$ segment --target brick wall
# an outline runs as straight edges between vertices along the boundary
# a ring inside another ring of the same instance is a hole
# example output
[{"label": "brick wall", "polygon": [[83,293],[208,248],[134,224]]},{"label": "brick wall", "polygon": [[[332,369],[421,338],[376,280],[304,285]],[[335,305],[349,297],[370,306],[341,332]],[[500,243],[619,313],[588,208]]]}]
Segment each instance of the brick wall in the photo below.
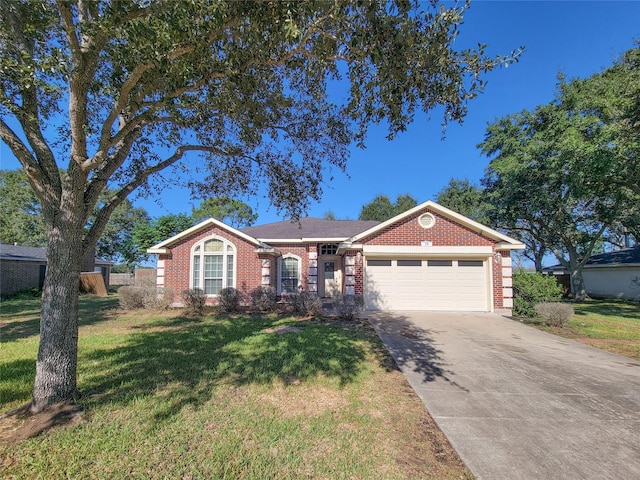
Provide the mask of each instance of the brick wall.
[{"label": "brick wall", "polygon": [[[428,209],[410,216],[397,223],[391,225],[379,232],[367,238],[362,239],[362,244],[375,245],[420,246],[422,241],[431,241],[433,246],[489,246],[494,244],[493,240],[483,237],[478,233],[432,211]],[[431,213],[435,218],[435,223],[433,227],[426,229],[419,225],[418,218],[426,212]]]},{"label": "brick wall", "polygon": [[40,282],[40,276],[41,266],[45,266],[47,262],[31,261],[20,261],[4,260],[0,262],[0,295],[6,296],[11,295],[24,290],[41,287]]},{"label": "brick wall", "polygon": [[159,286],[171,287],[174,291],[174,298],[176,303],[181,303],[180,293],[190,287],[191,249],[194,244],[206,238],[214,236],[225,239],[235,246],[236,264],[235,288],[246,294],[258,286],[262,285],[262,260],[255,251],[256,246],[242,238],[213,225],[211,228],[182,239],[171,247],[169,254],[158,256],[157,282]]},{"label": "brick wall", "polygon": [[[432,246],[492,246],[495,254],[487,260],[492,262],[493,303],[494,311],[508,312],[512,307],[511,259],[509,251],[495,251],[495,240],[483,236],[479,233],[457,223],[429,209],[425,209],[410,216],[362,240],[363,244],[372,245],[418,246],[430,241]],[[363,269],[362,262],[356,264],[356,275],[355,294],[362,294],[364,289],[363,282]],[[431,213],[435,219],[434,225],[430,228],[425,229],[418,223],[418,218],[426,212]]]}]

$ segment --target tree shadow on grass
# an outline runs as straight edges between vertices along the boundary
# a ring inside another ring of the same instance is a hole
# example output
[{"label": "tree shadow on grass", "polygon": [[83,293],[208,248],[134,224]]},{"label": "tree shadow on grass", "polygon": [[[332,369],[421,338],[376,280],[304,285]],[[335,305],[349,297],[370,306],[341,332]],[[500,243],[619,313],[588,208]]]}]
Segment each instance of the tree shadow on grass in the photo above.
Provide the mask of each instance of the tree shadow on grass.
[{"label": "tree shadow on grass", "polygon": [[592,300],[576,304],[576,311],[575,315],[578,317],[593,314],[605,316],[616,316],[636,320],[640,319],[640,303],[622,300]]},{"label": "tree shadow on grass", "polygon": [[[40,298],[17,298],[3,301],[0,318],[0,338],[4,343],[40,335]],[[101,322],[107,318],[110,311],[118,307],[118,296],[98,297],[91,295],[82,295],[79,301],[79,327],[86,326]]]},{"label": "tree shadow on grass", "polygon": [[0,412],[4,411],[4,406],[16,401],[21,401],[26,398],[30,398],[31,389],[33,382],[33,378],[35,371],[35,359],[31,360],[21,359],[0,363],[0,376],[4,380],[0,384]]},{"label": "tree shadow on grass", "polygon": [[197,407],[210,399],[214,387],[221,383],[237,386],[252,384],[266,384],[279,380],[288,385],[291,381],[302,382],[321,376],[334,380],[340,387],[353,382],[361,371],[369,348],[360,337],[347,329],[335,328],[314,321],[294,322],[300,331],[296,333],[270,333],[264,330],[283,323],[277,318],[244,316],[233,318],[213,318],[197,321],[187,318],[176,318],[161,324],[154,322],[154,328],[163,327],[160,331],[147,331],[129,335],[126,345],[119,348],[95,350],[82,354],[79,360],[81,387],[86,395],[98,402],[128,403],[134,399],[162,392],[169,397],[163,410],[156,413],[156,420],[160,422],[175,415],[187,405]]}]

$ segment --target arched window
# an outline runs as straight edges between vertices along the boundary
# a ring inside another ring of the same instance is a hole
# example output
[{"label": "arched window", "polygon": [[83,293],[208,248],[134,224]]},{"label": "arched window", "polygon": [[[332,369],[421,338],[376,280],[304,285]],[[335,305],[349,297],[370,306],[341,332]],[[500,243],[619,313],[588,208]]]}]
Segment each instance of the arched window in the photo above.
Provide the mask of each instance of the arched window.
[{"label": "arched window", "polygon": [[289,293],[297,293],[300,285],[301,261],[299,257],[290,254],[282,257],[280,261],[280,292],[284,294]]},{"label": "arched window", "polygon": [[202,289],[206,295],[217,295],[222,288],[235,286],[235,246],[226,240],[221,238],[213,238],[205,239],[193,246],[192,250],[191,277],[191,287],[195,289]]}]

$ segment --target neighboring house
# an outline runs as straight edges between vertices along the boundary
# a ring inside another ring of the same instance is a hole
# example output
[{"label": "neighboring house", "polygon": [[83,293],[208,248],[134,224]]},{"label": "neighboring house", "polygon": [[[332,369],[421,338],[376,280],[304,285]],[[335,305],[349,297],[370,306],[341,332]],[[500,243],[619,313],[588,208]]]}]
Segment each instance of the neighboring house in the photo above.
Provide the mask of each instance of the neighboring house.
[{"label": "neighboring house", "polygon": [[[7,244],[0,244],[0,295],[4,296],[11,295],[23,290],[34,289],[41,289],[44,283],[47,261],[45,248],[39,247],[31,247]],[[112,263],[89,255],[83,265],[82,271],[96,271],[101,272],[107,286]]]},{"label": "neighboring house", "polygon": [[337,293],[363,295],[366,308],[372,310],[431,310],[486,311],[510,314],[512,306],[512,285],[511,250],[525,248],[522,243],[432,202],[428,201],[383,223],[368,221],[327,220],[304,218],[296,222],[279,222],[237,230],[214,219],[209,219],[148,249],[148,253],[158,254],[157,284],[174,289],[175,304],[180,304],[181,291],[196,288],[204,290],[209,304],[216,303],[219,289],[232,286],[246,294],[259,286],[271,286],[282,296],[303,290],[328,298]]},{"label": "neighboring house", "polygon": [[[594,255],[589,258],[583,268],[583,278],[587,294],[592,297],[615,298],[640,300],[640,244],[636,246],[622,249],[621,250]],[[569,276],[567,270],[559,264],[545,269],[543,271],[562,277]]]}]

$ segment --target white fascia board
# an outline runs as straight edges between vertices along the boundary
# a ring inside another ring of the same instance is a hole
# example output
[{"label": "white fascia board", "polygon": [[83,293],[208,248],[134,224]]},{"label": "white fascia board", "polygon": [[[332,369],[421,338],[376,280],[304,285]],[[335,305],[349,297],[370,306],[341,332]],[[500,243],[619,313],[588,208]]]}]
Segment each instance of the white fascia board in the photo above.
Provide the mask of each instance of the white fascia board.
[{"label": "white fascia board", "polygon": [[356,241],[371,235],[409,216],[428,208],[444,216],[449,218],[466,227],[492,239],[515,245],[522,245],[520,242],[497,231],[453,211],[430,200],[417,206],[367,230],[351,238],[351,241]]},{"label": "white fascia board", "polygon": [[348,237],[319,237],[317,238],[305,238],[301,239],[305,242],[314,243],[339,243],[344,241],[348,239]]},{"label": "white fascia board", "polygon": [[[256,239],[248,235],[213,218],[210,218],[162,242],[147,249],[147,253],[166,253],[166,249],[171,245],[181,239],[189,236],[211,226],[216,226],[250,242],[260,247],[261,243]],[[165,250],[164,252],[160,252],[160,250]]]},{"label": "white fascia board", "polygon": [[153,254],[167,254],[169,253],[169,249],[167,248],[159,248],[151,247],[146,250],[146,253]]},{"label": "white fascia board", "polygon": [[268,246],[269,245],[262,245],[262,246],[256,249],[256,253],[261,254],[276,256],[280,256],[282,255],[281,251],[276,248]]},{"label": "white fascia board", "polygon": [[300,244],[304,243],[303,239],[300,238],[296,239],[275,239],[258,237],[257,240],[262,243],[271,245],[272,244],[279,244],[277,243],[286,244]]},{"label": "white fascia board", "polygon": [[410,246],[364,245],[363,249],[363,253],[368,256],[374,255],[377,256],[383,255],[387,256],[400,255],[420,255],[427,256],[431,255],[438,256],[476,256],[485,258],[493,255],[493,250],[491,246]]},{"label": "white fascia board", "polygon": [[359,243],[343,242],[341,242],[338,246],[337,254],[342,254],[348,250],[357,250],[362,251],[363,249],[363,244]]},{"label": "white fascia board", "polygon": [[526,247],[523,243],[519,243],[519,242],[514,244],[510,243],[501,242],[501,243],[495,245],[495,249],[498,250],[518,250],[525,249]]},{"label": "white fascia board", "polygon": [[299,244],[310,243],[338,243],[342,242],[349,237],[341,237],[333,238],[319,237],[317,238],[296,238],[292,239],[274,238],[256,238],[261,242],[269,244],[290,244],[295,243]]}]

